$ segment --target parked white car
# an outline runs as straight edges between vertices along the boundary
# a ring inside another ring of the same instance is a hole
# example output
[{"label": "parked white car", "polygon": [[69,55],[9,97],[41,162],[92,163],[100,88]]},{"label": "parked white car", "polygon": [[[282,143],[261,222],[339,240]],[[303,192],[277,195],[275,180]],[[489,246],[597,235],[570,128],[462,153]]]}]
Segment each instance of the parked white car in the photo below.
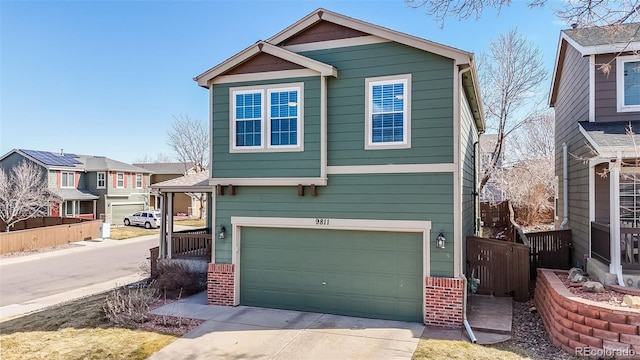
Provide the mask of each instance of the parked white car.
[{"label": "parked white car", "polygon": [[160,223],[161,216],[161,212],[147,211],[140,211],[142,212],[137,212],[124,218],[124,225],[128,226],[131,225],[138,225],[143,226],[148,229],[152,228],[156,228],[160,227],[161,221]]}]

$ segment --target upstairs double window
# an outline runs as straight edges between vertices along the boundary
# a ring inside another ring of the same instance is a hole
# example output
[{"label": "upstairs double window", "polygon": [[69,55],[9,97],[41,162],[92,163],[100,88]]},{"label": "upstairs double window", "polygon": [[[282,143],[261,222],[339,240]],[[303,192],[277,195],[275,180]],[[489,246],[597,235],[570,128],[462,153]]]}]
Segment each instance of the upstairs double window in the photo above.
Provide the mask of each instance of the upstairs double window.
[{"label": "upstairs double window", "polygon": [[303,151],[303,83],[296,84],[257,86],[231,89],[231,124],[231,152],[280,151]]}]

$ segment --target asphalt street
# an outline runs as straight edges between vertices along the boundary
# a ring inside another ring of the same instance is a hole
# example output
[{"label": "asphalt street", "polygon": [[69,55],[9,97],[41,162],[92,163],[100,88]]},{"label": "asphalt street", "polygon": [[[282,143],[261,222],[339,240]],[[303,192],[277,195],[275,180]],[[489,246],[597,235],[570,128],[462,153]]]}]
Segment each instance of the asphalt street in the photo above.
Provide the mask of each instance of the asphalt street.
[{"label": "asphalt street", "polygon": [[17,259],[8,258],[0,260],[0,307],[15,304],[21,304],[29,301],[120,278],[141,272],[141,265],[148,262],[149,249],[158,245],[158,235],[153,235],[133,241],[123,240],[115,244],[113,240],[108,240],[108,244],[91,244],[82,249],[75,248],[36,255],[27,255]]}]

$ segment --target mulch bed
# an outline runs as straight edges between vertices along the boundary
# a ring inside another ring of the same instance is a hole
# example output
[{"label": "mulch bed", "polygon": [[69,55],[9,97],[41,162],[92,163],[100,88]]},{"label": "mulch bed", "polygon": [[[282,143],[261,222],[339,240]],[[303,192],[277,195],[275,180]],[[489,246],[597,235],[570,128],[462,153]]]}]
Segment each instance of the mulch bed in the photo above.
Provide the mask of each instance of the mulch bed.
[{"label": "mulch bed", "polygon": [[147,322],[136,324],[136,328],[161,333],[181,336],[191,331],[204,322],[203,320],[180,317],[160,315],[153,315],[149,314]]},{"label": "mulch bed", "polygon": [[[572,294],[584,299],[590,300],[611,305],[623,307],[622,300],[625,294],[606,288],[602,293],[593,293],[582,290],[582,286],[585,282],[574,283],[569,280],[567,272],[554,272]],[[595,281],[597,280],[591,280],[588,275],[585,274],[585,281]]]}]

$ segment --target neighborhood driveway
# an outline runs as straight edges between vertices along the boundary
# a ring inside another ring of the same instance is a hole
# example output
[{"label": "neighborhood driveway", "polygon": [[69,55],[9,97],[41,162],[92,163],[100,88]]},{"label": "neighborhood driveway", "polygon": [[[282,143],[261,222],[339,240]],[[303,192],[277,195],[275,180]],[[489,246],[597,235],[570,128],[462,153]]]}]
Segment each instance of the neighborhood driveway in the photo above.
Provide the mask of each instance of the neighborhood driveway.
[{"label": "neighborhood driveway", "polygon": [[206,319],[204,323],[197,328],[150,357],[149,360],[180,359],[352,359],[411,359],[424,329],[423,324],[404,322],[368,319],[316,313],[239,306],[231,307],[204,305],[204,292],[194,297],[156,309],[151,313]]}]

